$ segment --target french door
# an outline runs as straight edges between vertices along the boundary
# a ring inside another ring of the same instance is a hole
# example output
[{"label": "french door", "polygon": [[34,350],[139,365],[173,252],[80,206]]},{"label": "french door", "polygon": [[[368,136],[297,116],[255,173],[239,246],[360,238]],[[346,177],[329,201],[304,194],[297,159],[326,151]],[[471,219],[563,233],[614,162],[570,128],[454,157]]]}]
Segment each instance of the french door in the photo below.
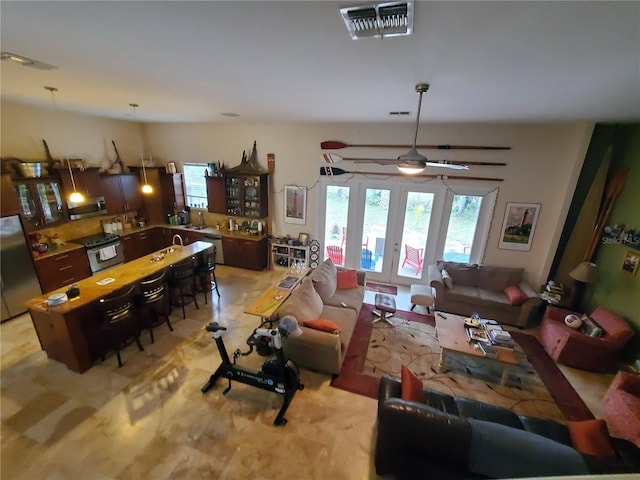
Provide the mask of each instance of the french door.
[{"label": "french door", "polygon": [[335,264],[366,270],[368,279],[399,284],[419,283],[427,278],[427,266],[438,258],[460,261],[479,261],[488,230],[491,201],[486,201],[487,194],[476,188],[481,195],[475,194],[471,189],[463,194],[456,194],[444,185],[427,183],[356,181],[351,180],[348,184],[332,184],[329,180],[322,183],[323,196],[320,207],[324,221],[324,258],[330,257]]}]

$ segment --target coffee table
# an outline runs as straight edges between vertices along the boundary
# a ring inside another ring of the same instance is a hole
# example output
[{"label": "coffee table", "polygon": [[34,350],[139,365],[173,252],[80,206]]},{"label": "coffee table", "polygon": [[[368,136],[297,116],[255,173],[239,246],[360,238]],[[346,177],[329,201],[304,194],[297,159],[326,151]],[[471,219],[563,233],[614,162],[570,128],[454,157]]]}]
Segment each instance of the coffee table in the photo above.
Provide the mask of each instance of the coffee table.
[{"label": "coffee table", "polygon": [[469,342],[465,331],[464,320],[466,317],[454,314],[442,312],[437,312],[442,314],[447,318],[443,318],[437,314],[435,316],[437,337],[441,350],[438,368],[440,372],[446,371],[444,369],[447,357],[452,354],[467,356],[497,365],[502,368],[501,385],[508,385],[511,371],[520,366],[516,355],[513,349],[495,346],[497,353],[497,357],[488,357],[483,355],[482,351],[474,346],[475,342]]}]

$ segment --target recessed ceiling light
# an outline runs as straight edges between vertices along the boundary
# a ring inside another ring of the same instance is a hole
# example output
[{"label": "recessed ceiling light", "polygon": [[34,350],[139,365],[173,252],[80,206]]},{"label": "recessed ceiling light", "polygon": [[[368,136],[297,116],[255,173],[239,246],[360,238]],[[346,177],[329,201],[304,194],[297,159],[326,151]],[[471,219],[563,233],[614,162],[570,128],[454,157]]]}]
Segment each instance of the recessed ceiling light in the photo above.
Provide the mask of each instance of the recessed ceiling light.
[{"label": "recessed ceiling light", "polygon": [[241,115],[236,113],[230,112],[222,112],[221,115],[228,117],[238,117]]},{"label": "recessed ceiling light", "polygon": [[0,59],[20,64],[23,66],[28,67],[35,68],[41,70],[50,70],[58,68],[58,67],[46,63],[31,59],[27,57],[15,54],[8,52],[2,52],[0,55]]}]

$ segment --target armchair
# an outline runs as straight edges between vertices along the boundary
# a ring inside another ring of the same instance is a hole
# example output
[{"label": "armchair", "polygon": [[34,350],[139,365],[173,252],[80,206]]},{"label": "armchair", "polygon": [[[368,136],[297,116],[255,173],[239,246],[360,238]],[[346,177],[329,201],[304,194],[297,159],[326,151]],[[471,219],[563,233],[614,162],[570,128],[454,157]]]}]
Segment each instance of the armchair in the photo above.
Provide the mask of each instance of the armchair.
[{"label": "armchair", "polygon": [[598,308],[589,316],[603,328],[603,335],[599,337],[590,337],[578,330],[568,327],[564,321],[566,316],[575,312],[557,307],[547,306],[540,328],[540,340],[546,351],[556,362],[584,370],[600,372],[613,371],[616,366],[616,358],[618,353],[634,335],[634,331],[623,318],[603,307]]},{"label": "armchair", "polygon": [[614,378],[603,398],[602,403],[603,414],[606,421],[611,436],[626,439],[640,447],[640,375],[625,371],[619,371]]}]

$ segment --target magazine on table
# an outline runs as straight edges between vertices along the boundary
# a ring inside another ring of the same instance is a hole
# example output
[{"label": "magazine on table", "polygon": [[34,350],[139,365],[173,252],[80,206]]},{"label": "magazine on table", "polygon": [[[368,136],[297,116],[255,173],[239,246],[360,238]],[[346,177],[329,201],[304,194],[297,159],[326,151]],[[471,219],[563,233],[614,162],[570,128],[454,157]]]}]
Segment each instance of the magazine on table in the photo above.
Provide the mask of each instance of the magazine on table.
[{"label": "magazine on table", "polygon": [[470,341],[474,341],[487,343],[491,343],[487,335],[486,331],[480,329],[472,328],[467,328],[467,334]]},{"label": "magazine on table", "polygon": [[287,290],[292,290],[297,284],[300,280],[300,278],[295,276],[288,275],[284,277],[280,280],[280,281],[276,286],[277,288]]}]

